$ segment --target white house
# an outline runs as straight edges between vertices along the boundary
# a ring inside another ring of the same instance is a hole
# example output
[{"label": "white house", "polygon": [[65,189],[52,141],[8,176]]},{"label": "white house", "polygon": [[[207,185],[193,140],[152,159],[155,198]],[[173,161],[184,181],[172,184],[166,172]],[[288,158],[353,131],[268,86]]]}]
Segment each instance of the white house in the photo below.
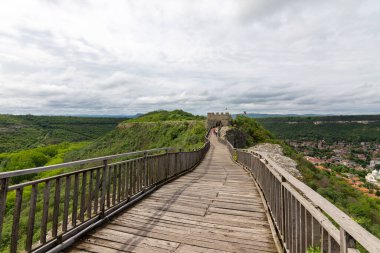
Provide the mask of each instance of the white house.
[{"label": "white house", "polygon": [[380,171],[374,170],[371,173],[367,174],[367,176],[365,178],[367,182],[372,183],[378,185],[380,185]]}]

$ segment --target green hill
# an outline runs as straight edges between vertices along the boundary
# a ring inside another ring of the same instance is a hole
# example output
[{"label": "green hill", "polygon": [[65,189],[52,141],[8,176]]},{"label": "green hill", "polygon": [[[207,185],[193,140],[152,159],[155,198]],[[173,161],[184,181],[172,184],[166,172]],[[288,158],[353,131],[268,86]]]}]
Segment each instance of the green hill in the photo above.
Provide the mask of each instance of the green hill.
[{"label": "green hill", "polygon": [[126,120],[119,124],[117,128],[83,148],[67,155],[67,160],[73,160],[133,151],[150,149],[164,147],[172,147],[192,149],[203,145],[206,132],[204,121],[204,117],[196,116],[181,110],[176,110],[172,111],[156,111],[145,114],[133,119]]},{"label": "green hill", "polygon": [[193,114],[186,112],[182,110],[177,110],[169,111],[163,110],[159,110],[157,111],[153,111],[142,115],[136,118],[130,119],[126,121],[129,122],[150,122],[171,121],[177,121],[196,120],[203,120],[206,118],[203,116],[193,115]]},{"label": "green hill", "polygon": [[100,136],[114,129],[119,123],[126,119],[114,118],[97,118],[81,117],[59,116],[43,116],[21,115],[0,115],[0,153],[8,152],[12,152],[48,145],[64,142],[91,141],[96,139]]}]

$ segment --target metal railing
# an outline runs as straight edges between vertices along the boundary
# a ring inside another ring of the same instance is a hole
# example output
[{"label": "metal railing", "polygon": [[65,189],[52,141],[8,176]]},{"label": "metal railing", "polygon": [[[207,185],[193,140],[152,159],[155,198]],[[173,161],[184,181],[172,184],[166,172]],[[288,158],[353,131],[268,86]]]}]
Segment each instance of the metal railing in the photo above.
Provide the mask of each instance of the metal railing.
[{"label": "metal railing", "polygon": [[283,246],[284,252],[306,252],[311,247],[318,248],[323,252],[358,252],[357,247],[359,243],[367,252],[380,253],[380,240],[366,230],[356,222],[326,199],[305,184],[294,177],[270,159],[265,153],[255,152],[250,152],[246,150],[234,149],[228,141],[221,140],[222,143],[226,143],[233,158],[250,172],[258,185],[264,197],[274,224]]},{"label": "metal railing", "polygon": [[[7,246],[10,253],[21,251],[36,252],[57,251],[72,243],[78,235],[101,223],[112,215],[120,211],[134,201],[151,192],[164,183],[190,170],[200,163],[210,147],[210,143],[206,135],[206,141],[202,148],[187,152],[179,151],[172,148],[155,149],[95,158],[43,167],[0,173],[0,246]],[[12,185],[12,180],[21,176],[37,175],[42,172],[53,171],[59,169],[67,173]],[[8,231],[4,231],[4,224],[8,224]]]}]

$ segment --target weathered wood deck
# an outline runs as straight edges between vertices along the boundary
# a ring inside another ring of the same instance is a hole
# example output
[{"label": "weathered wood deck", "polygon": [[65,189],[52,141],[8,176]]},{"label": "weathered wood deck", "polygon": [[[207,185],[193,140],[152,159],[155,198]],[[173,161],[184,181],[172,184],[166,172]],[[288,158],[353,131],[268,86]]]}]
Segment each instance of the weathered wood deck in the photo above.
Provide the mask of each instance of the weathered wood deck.
[{"label": "weathered wood deck", "polygon": [[218,142],[214,136],[211,139],[212,146],[204,161],[193,171],[164,186],[122,214],[114,218],[106,225],[91,232],[65,252],[99,252],[103,253],[118,252],[277,252],[272,234],[258,190],[249,175],[240,167],[232,162],[226,147]]}]

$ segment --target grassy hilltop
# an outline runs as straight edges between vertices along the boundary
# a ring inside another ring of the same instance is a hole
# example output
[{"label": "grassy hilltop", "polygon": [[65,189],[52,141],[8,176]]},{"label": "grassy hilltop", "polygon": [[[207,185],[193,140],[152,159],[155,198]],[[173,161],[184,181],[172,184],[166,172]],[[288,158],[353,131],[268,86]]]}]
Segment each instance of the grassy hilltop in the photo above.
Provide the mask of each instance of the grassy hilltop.
[{"label": "grassy hilltop", "polygon": [[133,119],[129,119],[122,122],[112,131],[85,147],[68,154],[68,159],[72,160],[113,154],[139,150],[143,150],[164,147],[172,147],[192,149],[203,145],[206,132],[204,121],[205,118],[201,116],[195,116],[181,110],[176,110],[172,111],[156,111],[145,114]]}]

